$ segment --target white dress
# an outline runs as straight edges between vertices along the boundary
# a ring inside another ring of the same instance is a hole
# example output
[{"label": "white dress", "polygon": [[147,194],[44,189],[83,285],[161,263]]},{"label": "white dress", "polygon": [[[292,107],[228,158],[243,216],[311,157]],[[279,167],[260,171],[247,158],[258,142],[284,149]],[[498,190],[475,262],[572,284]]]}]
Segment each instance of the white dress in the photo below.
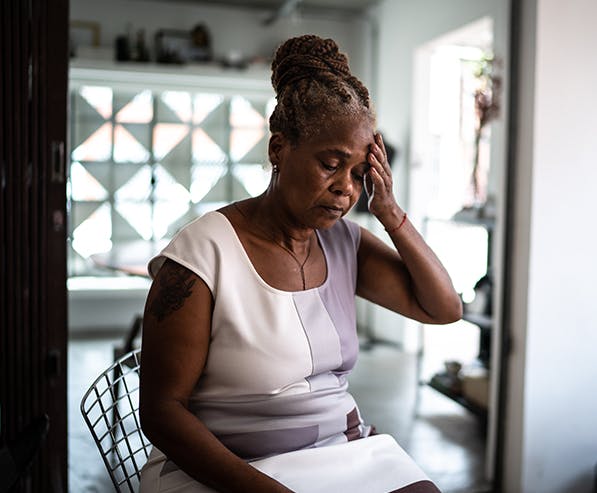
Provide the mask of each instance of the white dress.
[{"label": "white dress", "polygon": [[[357,271],[356,254],[360,238],[360,227],[349,221],[341,220],[328,230],[316,231],[326,261],[327,275],[322,286],[298,292],[282,291],[267,284],[255,270],[231,224],[222,213],[211,212],[185,226],[161,253],[149,263],[149,272],[154,277],[167,258],[186,267],[199,276],[211,290],[214,300],[210,346],[205,368],[189,400],[189,408],[225,446],[252,465],[298,492],[330,491],[340,487],[346,492],[376,492],[385,493],[412,485],[415,489],[399,491],[434,492],[438,491],[389,435],[369,436],[372,428],[365,424],[348,389],[347,376],[354,366],[358,352],[355,309],[355,296]],[[203,492],[214,491],[191,479],[155,447],[142,473],[141,492]]]}]

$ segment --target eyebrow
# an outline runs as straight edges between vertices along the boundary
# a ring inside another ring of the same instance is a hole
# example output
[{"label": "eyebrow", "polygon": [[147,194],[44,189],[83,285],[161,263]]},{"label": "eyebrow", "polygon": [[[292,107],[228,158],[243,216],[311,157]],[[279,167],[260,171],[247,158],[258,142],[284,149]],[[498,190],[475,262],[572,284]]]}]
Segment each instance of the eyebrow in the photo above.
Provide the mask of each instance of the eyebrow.
[{"label": "eyebrow", "polygon": [[352,154],[341,149],[337,148],[328,148],[330,149],[325,149],[320,152],[323,153],[331,153],[346,159],[351,158]]}]

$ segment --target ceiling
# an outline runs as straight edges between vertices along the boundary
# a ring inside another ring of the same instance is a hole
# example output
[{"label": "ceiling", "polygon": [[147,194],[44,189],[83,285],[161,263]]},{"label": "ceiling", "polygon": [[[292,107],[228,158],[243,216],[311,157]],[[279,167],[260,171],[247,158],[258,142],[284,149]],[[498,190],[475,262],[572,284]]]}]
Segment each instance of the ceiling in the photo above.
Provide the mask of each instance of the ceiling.
[{"label": "ceiling", "polygon": [[269,10],[273,12],[279,12],[282,16],[297,8],[312,10],[325,10],[327,11],[334,10],[347,13],[358,13],[380,2],[377,0],[182,0],[188,3],[199,4],[208,4],[233,7],[251,8]]},{"label": "ceiling", "polygon": [[210,3],[226,5],[243,6],[251,6],[263,8],[279,8],[288,3],[296,4],[307,7],[317,7],[356,10],[362,10],[374,4],[378,3],[379,0],[301,0],[297,1],[279,0],[195,0],[199,3]]}]

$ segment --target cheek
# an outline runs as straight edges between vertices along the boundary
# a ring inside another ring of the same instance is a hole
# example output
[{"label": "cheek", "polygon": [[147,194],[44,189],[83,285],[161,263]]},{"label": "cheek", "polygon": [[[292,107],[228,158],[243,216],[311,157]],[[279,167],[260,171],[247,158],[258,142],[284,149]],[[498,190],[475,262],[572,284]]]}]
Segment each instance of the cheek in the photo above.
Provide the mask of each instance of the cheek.
[{"label": "cheek", "polygon": [[360,197],[362,193],[363,188],[362,183],[359,183],[358,185],[354,187],[354,191],[350,199],[350,208],[352,208],[356,203]]},{"label": "cheek", "polygon": [[320,191],[325,190],[330,186],[331,182],[330,176],[323,171],[316,168],[307,173],[304,173],[302,178],[303,182],[307,186],[313,191]]}]

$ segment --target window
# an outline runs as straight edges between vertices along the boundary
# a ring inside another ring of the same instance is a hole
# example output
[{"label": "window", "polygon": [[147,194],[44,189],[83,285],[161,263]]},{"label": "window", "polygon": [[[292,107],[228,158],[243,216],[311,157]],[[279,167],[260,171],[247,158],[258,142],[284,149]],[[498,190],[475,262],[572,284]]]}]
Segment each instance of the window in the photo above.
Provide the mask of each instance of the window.
[{"label": "window", "polygon": [[183,225],[192,219],[231,201],[257,195],[264,191],[269,180],[267,161],[268,119],[275,103],[271,95],[239,94],[178,90],[131,89],[105,85],[79,85],[71,89],[70,123],[71,127],[71,159],[68,188],[69,218],[69,276],[106,274],[95,268],[89,258],[92,254],[108,251],[117,244],[134,240],[159,240],[170,237]]}]

